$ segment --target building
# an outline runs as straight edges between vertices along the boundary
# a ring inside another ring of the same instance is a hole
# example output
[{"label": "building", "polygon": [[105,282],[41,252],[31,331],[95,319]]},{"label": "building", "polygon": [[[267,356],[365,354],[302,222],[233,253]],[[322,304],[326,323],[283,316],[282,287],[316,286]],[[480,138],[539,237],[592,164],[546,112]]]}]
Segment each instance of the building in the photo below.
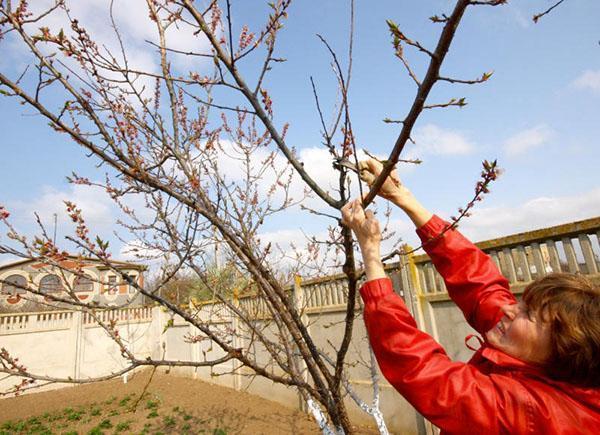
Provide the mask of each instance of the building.
[{"label": "building", "polygon": [[[135,305],[143,304],[144,298],[138,294],[135,288],[124,279],[120,273],[124,273],[140,286],[144,286],[144,274],[147,266],[121,261],[111,261],[111,268],[96,259],[70,256],[60,262],[60,267],[53,266],[36,259],[25,259],[0,266],[0,312],[29,311],[38,311],[65,307],[45,295],[53,295],[67,299],[71,297],[67,292],[72,291],[80,301],[88,303],[93,302],[103,305],[119,306],[124,304]],[[26,288],[45,294],[41,295],[28,292]]]}]

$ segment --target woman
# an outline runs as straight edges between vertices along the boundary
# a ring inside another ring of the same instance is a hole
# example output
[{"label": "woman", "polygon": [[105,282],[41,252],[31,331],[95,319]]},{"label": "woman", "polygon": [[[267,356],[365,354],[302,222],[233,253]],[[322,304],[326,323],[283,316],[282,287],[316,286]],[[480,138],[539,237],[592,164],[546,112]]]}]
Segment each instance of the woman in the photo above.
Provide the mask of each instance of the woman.
[{"label": "woman", "polygon": [[[450,230],[438,237],[448,224],[425,209],[399,181],[395,172],[385,182],[379,194],[401,208],[414,223],[426,251],[445,282],[450,296],[463,312],[470,325],[484,337],[483,344],[468,363],[451,361],[441,346],[431,337],[418,329],[403,301],[394,291],[380,260],[380,227],[372,212],[363,210],[360,200],[351,201],[342,210],[342,222],[354,231],[362,253],[367,281],[360,290],[365,304],[364,316],[372,347],[384,376],[418,411],[446,433],[530,433],[535,434],[600,433],[600,290],[581,276],[568,274],[553,274],[532,283],[526,290],[520,303],[509,290],[508,284],[489,257],[455,230]],[[361,176],[372,184],[383,165],[372,159],[361,163]]]}]

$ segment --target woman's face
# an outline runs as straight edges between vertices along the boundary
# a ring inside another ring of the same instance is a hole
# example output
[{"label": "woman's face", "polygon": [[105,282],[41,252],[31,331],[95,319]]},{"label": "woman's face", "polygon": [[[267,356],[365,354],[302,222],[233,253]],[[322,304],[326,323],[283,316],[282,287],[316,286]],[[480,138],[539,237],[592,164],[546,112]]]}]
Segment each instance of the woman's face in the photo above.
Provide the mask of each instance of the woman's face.
[{"label": "woman's face", "polygon": [[496,325],[485,334],[489,344],[511,356],[526,362],[541,364],[547,361],[551,352],[550,329],[549,323],[545,322],[535,313],[528,313],[525,303],[521,302],[517,304],[506,305],[501,308],[504,315]]}]

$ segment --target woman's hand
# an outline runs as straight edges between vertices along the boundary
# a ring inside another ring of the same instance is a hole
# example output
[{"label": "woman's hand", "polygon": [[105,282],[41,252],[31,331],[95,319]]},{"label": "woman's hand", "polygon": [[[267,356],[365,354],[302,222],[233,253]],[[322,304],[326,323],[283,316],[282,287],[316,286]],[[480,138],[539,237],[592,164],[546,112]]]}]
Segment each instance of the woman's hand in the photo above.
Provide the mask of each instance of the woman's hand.
[{"label": "woman's hand", "polygon": [[[390,201],[402,209],[409,217],[418,229],[423,226],[433,215],[419,203],[409,190],[401,182],[396,169],[394,169],[385,181],[378,193],[378,195]],[[370,159],[359,162],[359,168],[361,179],[365,180],[369,185],[372,185],[383,169],[383,164],[374,159]]]},{"label": "woman's hand", "polygon": [[342,223],[350,228],[355,234],[358,241],[363,258],[367,280],[382,278],[386,276],[384,271],[380,253],[381,235],[380,225],[374,214],[371,210],[364,211],[360,198],[349,202],[341,209],[342,215]]},{"label": "woman's hand", "polygon": [[[378,192],[378,195],[400,206],[406,201],[407,197],[411,196],[410,191],[402,184],[396,169],[394,169],[385,181]],[[361,179],[368,183],[370,187],[382,171],[383,167],[383,163],[371,158],[367,160],[360,161],[358,166]]]}]

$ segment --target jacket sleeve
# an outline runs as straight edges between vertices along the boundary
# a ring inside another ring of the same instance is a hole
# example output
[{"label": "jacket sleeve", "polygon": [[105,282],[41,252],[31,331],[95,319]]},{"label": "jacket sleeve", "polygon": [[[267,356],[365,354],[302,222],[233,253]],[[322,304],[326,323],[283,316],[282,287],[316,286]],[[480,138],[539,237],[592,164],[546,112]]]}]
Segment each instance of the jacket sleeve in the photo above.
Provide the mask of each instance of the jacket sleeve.
[{"label": "jacket sleeve", "polygon": [[503,305],[516,303],[516,299],[509,289],[508,281],[500,272],[488,255],[483,252],[456,230],[449,230],[440,237],[436,238],[448,224],[438,217],[434,215],[427,223],[418,229],[417,233],[424,244],[424,249],[431,259],[433,264],[444,280],[449,294],[452,299],[462,311],[467,321],[474,329],[483,334],[492,328],[498,321],[501,316],[499,309]]},{"label": "jacket sleeve", "polygon": [[452,433],[465,433],[467,425],[470,433],[497,433],[502,424],[497,407],[497,397],[494,384],[490,377],[483,374],[472,365],[451,361],[441,346],[431,337],[417,328],[416,323],[400,297],[394,293],[390,280],[385,278],[366,282],[361,289],[361,294],[365,303],[364,318],[372,347],[383,375],[419,412],[438,427]]}]

